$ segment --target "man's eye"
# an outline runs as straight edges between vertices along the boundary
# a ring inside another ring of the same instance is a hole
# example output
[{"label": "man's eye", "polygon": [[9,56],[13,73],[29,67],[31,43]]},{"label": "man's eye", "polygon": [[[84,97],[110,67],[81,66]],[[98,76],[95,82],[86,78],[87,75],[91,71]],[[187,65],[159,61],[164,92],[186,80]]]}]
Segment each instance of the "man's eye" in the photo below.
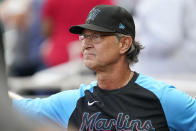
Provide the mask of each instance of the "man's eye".
[{"label": "man's eye", "polygon": [[98,39],[100,38],[100,35],[96,34],[95,35],[94,33],[93,38]]}]

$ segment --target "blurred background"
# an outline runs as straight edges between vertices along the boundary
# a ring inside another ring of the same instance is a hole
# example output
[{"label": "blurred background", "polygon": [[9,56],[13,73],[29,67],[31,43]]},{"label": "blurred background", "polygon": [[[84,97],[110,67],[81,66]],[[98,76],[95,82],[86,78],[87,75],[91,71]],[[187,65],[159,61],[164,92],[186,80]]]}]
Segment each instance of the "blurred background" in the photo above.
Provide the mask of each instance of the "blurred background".
[{"label": "blurred background", "polygon": [[154,78],[168,83],[185,92],[194,97],[196,96],[196,13],[196,0],[0,0],[0,21],[4,29],[2,33],[5,53],[6,67],[8,78],[8,90],[12,91],[25,97],[45,97],[58,92],[65,90],[78,88],[81,83],[88,83],[93,80],[96,80],[94,72],[86,68],[82,62],[81,46],[77,35],[70,34],[68,30],[71,26],[84,23],[89,11],[96,5],[103,4],[112,4],[119,5],[127,9],[134,17],[136,25],[136,40],[140,42],[145,47],[139,58],[139,62],[131,66],[134,71],[154,77]]}]

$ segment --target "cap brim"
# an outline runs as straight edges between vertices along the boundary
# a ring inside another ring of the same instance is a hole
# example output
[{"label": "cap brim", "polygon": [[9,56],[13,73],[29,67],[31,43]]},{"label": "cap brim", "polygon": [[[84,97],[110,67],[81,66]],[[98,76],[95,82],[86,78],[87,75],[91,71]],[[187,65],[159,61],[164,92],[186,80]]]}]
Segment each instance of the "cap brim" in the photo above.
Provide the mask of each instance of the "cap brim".
[{"label": "cap brim", "polygon": [[91,24],[84,24],[80,25],[72,26],[69,30],[71,33],[76,34],[81,34],[85,28],[86,29],[87,29],[100,32],[115,32],[115,31],[108,29],[107,29],[103,27]]}]

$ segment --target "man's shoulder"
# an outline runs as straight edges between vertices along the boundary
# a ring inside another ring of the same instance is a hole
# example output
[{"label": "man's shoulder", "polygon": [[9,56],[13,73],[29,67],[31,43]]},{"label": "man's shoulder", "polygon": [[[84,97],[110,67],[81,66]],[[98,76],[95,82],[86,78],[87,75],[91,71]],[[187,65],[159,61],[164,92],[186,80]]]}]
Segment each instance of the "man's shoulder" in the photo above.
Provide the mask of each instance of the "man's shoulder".
[{"label": "man's shoulder", "polygon": [[139,74],[137,79],[136,82],[137,84],[143,86],[144,87],[149,86],[153,87],[151,86],[158,88],[166,87],[170,87],[173,86],[167,83],[156,79],[152,77],[141,74]]},{"label": "man's shoulder", "polygon": [[50,97],[56,97],[60,98],[67,99],[67,97],[69,98],[73,98],[78,99],[84,96],[86,94],[84,93],[86,90],[90,90],[88,91],[93,92],[93,89],[96,85],[97,87],[97,81],[93,81],[88,84],[84,84],[84,83],[80,84],[80,87],[77,89],[66,90],[56,94],[55,94]]},{"label": "man's shoulder", "polygon": [[175,87],[174,86],[162,81],[156,79],[152,77],[141,74],[139,74],[137,79],[136,79],[135,83],[144,88],[152,92],[153,93],[160,99],[163,94],[164,93],[170,90],[174,90],[173,89],[175,90]]}]

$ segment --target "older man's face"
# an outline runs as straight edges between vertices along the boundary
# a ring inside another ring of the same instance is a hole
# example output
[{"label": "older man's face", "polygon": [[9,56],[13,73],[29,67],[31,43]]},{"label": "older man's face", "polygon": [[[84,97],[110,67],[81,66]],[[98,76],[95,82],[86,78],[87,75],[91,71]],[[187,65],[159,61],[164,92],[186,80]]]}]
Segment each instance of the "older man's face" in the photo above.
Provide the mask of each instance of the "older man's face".
[{"label": "older man's face", "polygon": [[89,68],[95,71],[100,71],[109,67],[113,64],[114,64],[119,61],[120,55],[119,50],[120,52],[120,50],[117,38],[113,35],[101,36],[105,34],[106,33],[97,32],[89,30],[84,30],[83,35],[80,35],[84,38],[81,38],[82,44],[82,50],[84,58],[84,64]]}]

